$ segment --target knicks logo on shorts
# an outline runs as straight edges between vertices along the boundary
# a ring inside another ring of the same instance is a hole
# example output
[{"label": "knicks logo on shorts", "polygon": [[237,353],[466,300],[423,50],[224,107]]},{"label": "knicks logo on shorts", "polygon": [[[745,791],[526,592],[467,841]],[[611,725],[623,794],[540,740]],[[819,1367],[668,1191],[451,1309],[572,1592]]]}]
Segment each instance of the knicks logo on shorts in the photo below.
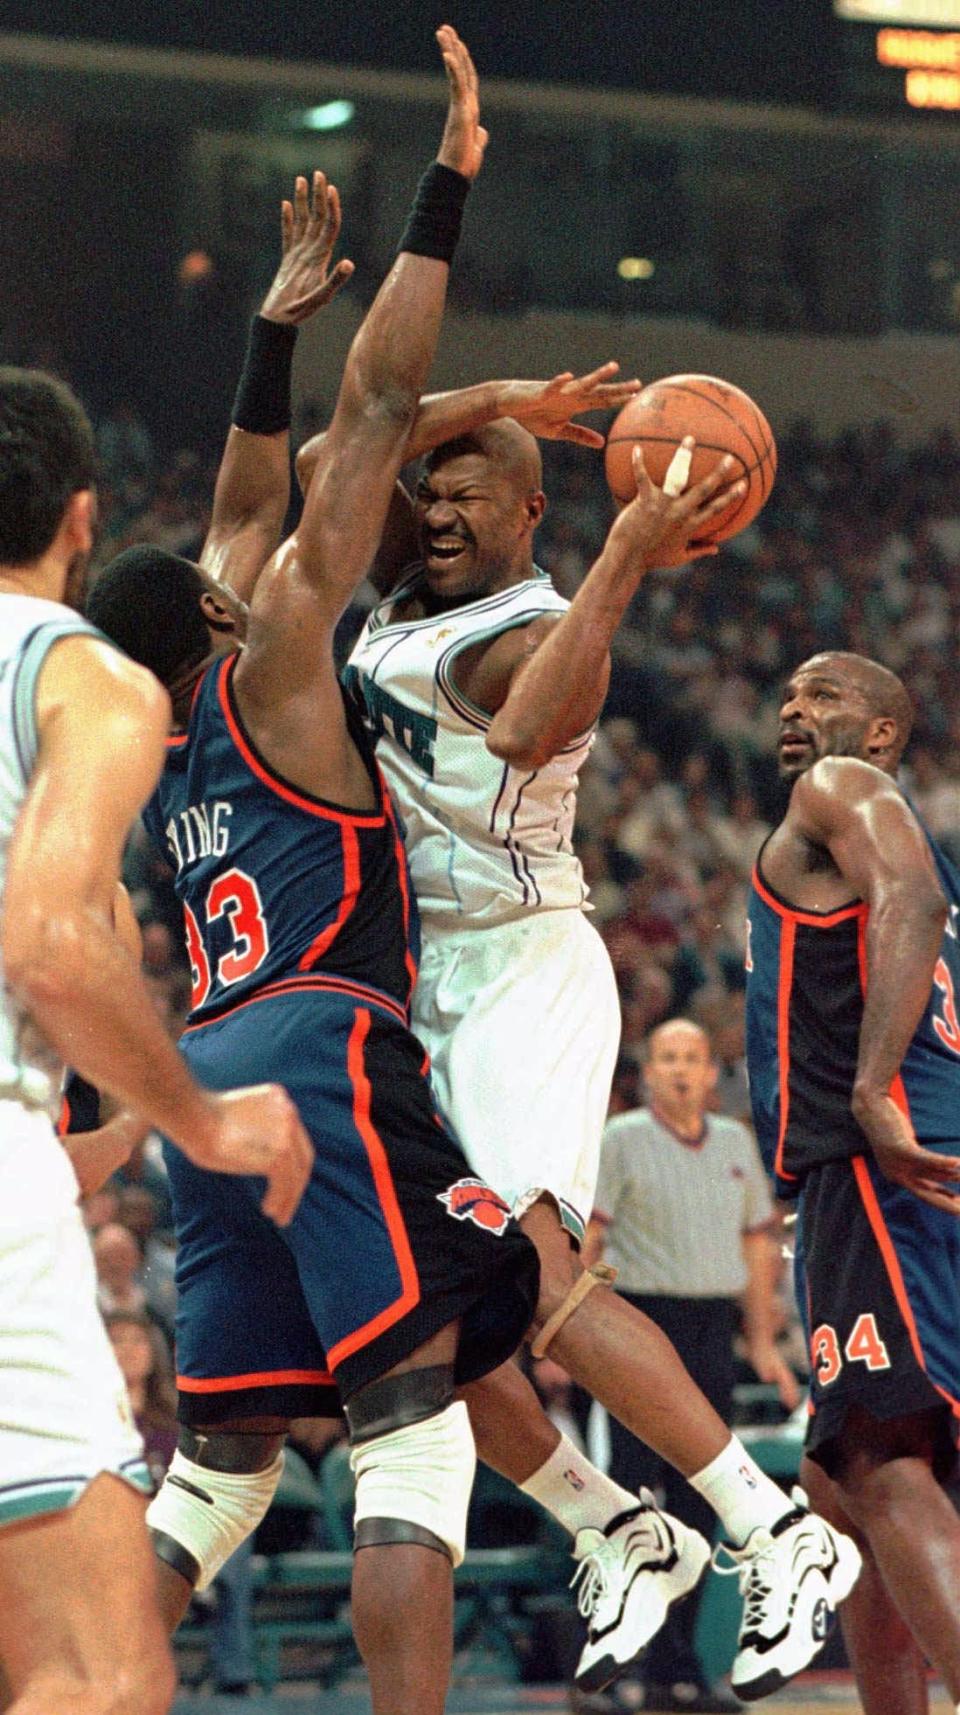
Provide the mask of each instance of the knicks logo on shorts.
[{"label": "knicks logo on shorts", "polygon": [[498,1236],[505,1231],[511,1215],[510,1205],[481,1180],[470,1176],[459,1180],[446,1191],[438,1194],[438,1198],[454,1218],[461,1221],[470,1220],[486,1231]]}]

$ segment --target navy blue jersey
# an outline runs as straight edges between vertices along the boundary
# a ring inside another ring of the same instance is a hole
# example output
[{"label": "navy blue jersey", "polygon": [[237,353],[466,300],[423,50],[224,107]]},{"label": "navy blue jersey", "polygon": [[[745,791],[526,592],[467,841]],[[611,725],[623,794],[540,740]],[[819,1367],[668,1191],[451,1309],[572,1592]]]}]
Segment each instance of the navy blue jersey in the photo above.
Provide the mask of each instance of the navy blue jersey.
[{"label": "navy blue jersey", "polygon": [[[850,1111],[867,979],[865,932],[870,908],[858,899],[829,913],[800,910],[778,897],[762,877],[762,851],[753,878],[748,908],[747,997],[747,1057],[754,1122],[764,1159],[776,1172],[783,1192],[794,1190],[812,1166],[865,1153],[870,1146]],[[956,930],[960,905],[960,874],[926,835],[949,910],[930,998],[890,1092],[910,1119],[918,1140],[931,1145],[960,1139],[960,949]]]},{"label": "navy blue jersey", "polygon": [[175,867],[175,888],[183,906],[193,980],[191,1019],[207,1019],[272,984],[308,973],[346,987],[344,992],[371,991],[406,1015],[416,969],[417,922],[396,815],[358,716],[347,706],[348,728],[367,766],[377,794],[377,809],[359,812],[328,803],[282,779],[261,757],[243,726],[232,685],[236,654],[209,669],[198,685],[186,734],[168,740],[167,762],[159,784],[143,815],[147,830]]}]

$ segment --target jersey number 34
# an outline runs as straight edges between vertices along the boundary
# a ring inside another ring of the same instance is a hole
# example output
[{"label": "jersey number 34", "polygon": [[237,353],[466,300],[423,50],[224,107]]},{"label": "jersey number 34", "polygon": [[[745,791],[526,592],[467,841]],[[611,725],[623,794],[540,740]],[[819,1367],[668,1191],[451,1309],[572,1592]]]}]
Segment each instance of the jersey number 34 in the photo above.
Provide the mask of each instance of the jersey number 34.
[{"label": "jersey number 34", "polygon": [[[204,906],[207,927],[225,915],[229,921],[234,943],[217,961],[216,978],[224,987],[238,982],[255,972],[269,952],[269,936],[256,881],[244,871],[232,869],[212,881]],[[184,904],[187,950],[190,961],[192,981],[191,1010],[196,1010],[207,999],[213,979],[210,960],[196,916],[188,904]]]}]

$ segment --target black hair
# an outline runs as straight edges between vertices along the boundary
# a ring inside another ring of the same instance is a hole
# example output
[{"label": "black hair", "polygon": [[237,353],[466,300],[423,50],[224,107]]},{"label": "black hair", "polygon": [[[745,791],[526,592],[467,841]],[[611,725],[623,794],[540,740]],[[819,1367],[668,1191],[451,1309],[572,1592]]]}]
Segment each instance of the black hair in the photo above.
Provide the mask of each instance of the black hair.
[{"label": "black hair", "polygon": [[199,601],[206,587],[196,564],[157,546],[143,545],[124,550],[103,569],[85,600],[86,617],[135,661],[149,668],[166,687],[183,671],[198,664],[210,653],[210,639]]},{"label": "black hair", "polygon": [[93,487],[96,470],[96,451],[92,428],[82,407],[66,384],[43,372],[0,365],[0,563],[10,566],[27,565],[42,556],[53,542],[72,494]]},{"label": "black hair", "polygon": [[477,436],[465,433],[432,449],[424,458],[424,469],[429,473],[446,463],[458,458],[475,454],[483,456],[486,450]]}]

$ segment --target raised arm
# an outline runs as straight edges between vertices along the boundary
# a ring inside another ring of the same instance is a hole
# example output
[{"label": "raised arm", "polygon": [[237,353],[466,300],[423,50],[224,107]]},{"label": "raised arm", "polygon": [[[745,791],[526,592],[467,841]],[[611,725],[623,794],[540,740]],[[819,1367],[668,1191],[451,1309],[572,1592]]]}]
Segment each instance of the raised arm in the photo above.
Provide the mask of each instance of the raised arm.
[{"label": "raised arm", "polygon": [[484,684],[474,679],[471,696],[495,715],[485,739],[492,753],[517,767],[538,768],[590,728],[600,711],[609,679],[611,641],[645,574],[653,568],[681,565],[710,550],[695,545],[698,534],[742,491],[743,483],[728,486],[732,460],[722,459],[707,477],[684,494],[670,495],[670,471],[663,491],[649,481],[639,447],[633,455],[638,494],[619,514],[597,559],[561,620],[538,619],[525,629],[506,633],[491,644],[483,664]]},{"label": "raised arm", "polygon": [[232,422],[217,479],[211,521],[199,562],[218,580],[228,584],[242,600],[248,601],[260,572],[278,546],[290,493],[290,378],[298,327],[334,297],[353,272],[353,262],[342,260],[330,268],[341,225],[339,194],[321,172],[314,172],[311,199],[305,177],[296,178],[293,199],[281,204],[281,263],[259,313],[253,320],[245,363],[234,406]]},{"label": "raised arm", "polygon": [[199,1089],[164,1031],[133,960],[115,932],[113,908],[123,845],[131,823],[159,776],[169,718],[169,701],[153,677],[101,642],[87,637],[71,637],[54,644],[41,671],[37,689],[38,757],[10,845],[1,936],[5,980],[22,1012],[22,1029],[50,1045],[55,1056],[167,1133],[199,1165],[226,1171],[264,1173],[269,1182],[264,1208],[278,1220],[290,1220],[305,1184],[312,1152],[286,1094],[269,1086],[223,1100]]},{"label": "raised arm", "polygon": [[908,1117],[890,1092],[930,998],[948,910],[922,829],[892,779],[871,765],[852,758],[824,758],[798,779],[792,795],[789,815],[792,831],[828,850],[852,894],[869,904],[866,932],[867,979],[852,1108],[884,1173],[928,1202],[960,1214],[960,1195],[947,1189],[947,1181],[960,1179],[960,1161],[919,1148]]},{"label": "raised arm", "polygon": [[251,609],[248,645],[238,670],[237,685],[252,702],[276,708],[277,695],[285,688],[289,700],[302,687],[335,678],[329,643],[335,624],[375,554],[420,396],[431,365],[443,313],[449,269],[467,191],[482,162],[487,133],[480,127],[477,77],[470,56],[454,30],[444,25],[437,33],[449,84],[449,112],[437,160],[424,177],[397,258],[351,346],[334,414],[309,482],[301,522],[258,582]]}]

